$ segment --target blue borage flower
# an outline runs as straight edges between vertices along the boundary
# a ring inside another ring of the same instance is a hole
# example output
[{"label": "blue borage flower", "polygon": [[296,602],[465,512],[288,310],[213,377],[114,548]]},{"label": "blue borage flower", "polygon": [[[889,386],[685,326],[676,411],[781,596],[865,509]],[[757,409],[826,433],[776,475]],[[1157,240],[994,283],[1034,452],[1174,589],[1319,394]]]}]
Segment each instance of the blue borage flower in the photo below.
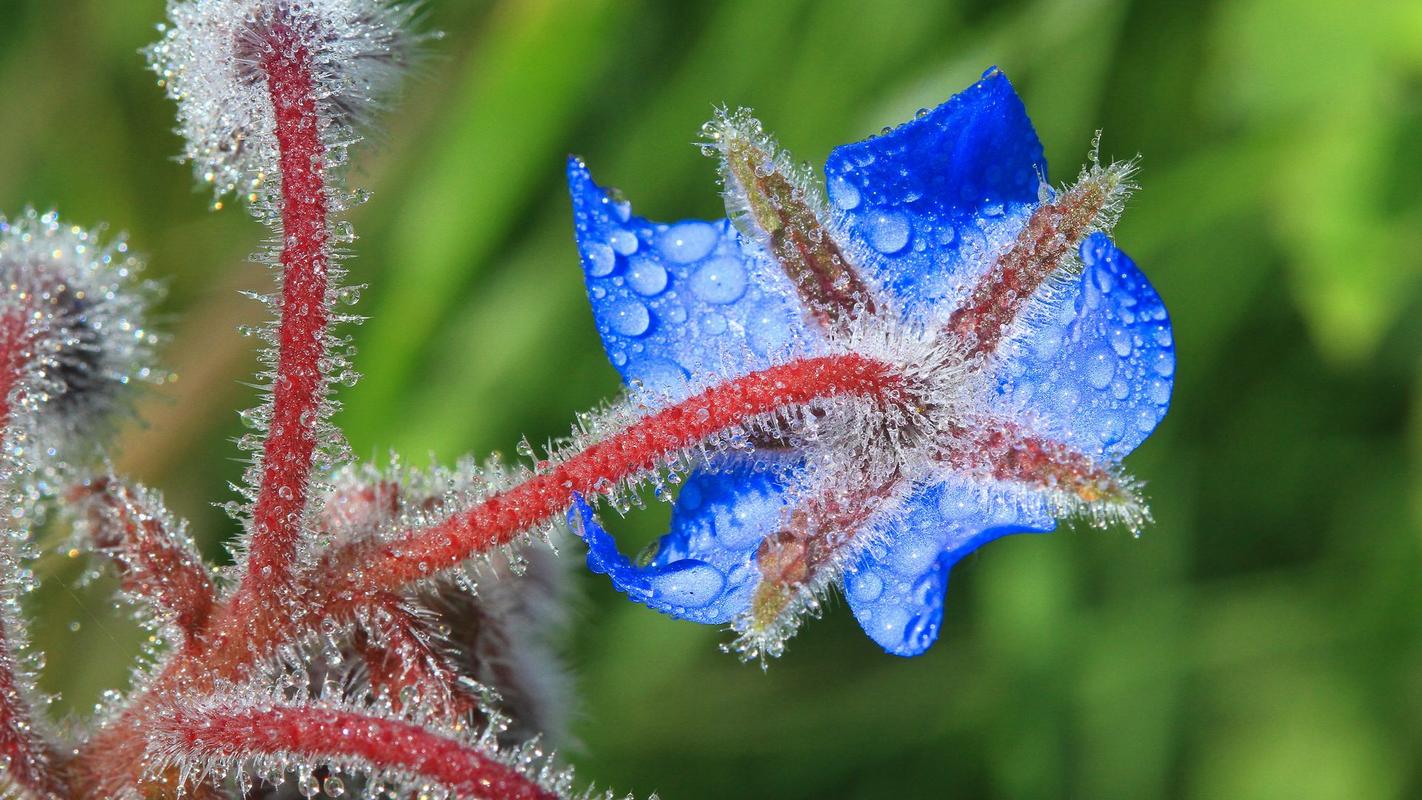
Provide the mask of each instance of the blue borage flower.
[{"label": "blue borage flower", "polygon": [[568,516],[589,546],[588,563],[632,598],[658,611],[704,623],[731,623],[740,636],[732,646],[745,657],[777,655],[803,615],[817,613],[825,590],[837,584],[864,630],[889,652],[906,656],[922,653],[937,638],[949,568],[982,544],[1009,533],[1051,531],[1064,516],[1140,527],[1149,515],[1118,463],[1156,427],[1168,407],[1175,367],[1170,323],[1161,300],[1136,266],[1106,237],[1130,188],[1131,165],[1090,163],[1075,185],[1056,192],[1046,184],[1042,147],[1010,82],[995,69],[948,102],[885,134],[832,151],[825,169],[827,198],[745,111],[721,112],[705,129],[704,152],[720,159],[729,219],[658,224],[632,215],[628,205],[594,183],[580,159],[570,159],[568,173],[587,288],[605,349],[637,401],[655,407],[684,399],[710,384],[799,357],[862,348],[902,364],[930,388],[907,419],[874,421],[872,410],[822,410],[790,431],[767,426],[749,436],[756,457],[717,453],[689,476],[676,499],[670,530],[637,564],[622,556],[587,504],[580,501]]}]

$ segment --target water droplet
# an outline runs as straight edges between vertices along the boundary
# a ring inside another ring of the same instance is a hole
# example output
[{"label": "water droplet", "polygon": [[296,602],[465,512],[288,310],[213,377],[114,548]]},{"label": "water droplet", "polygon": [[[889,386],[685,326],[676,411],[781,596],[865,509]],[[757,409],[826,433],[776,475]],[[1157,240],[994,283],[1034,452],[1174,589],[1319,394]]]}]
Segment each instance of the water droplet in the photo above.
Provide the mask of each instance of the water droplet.
[{"label": "water droplet", "polygon": [[585,263],[588,274],[595,277],[601,277],[610,274],[616,266],[616,255],[609,245],[601,242],[593,242],[585,245],[584,252]]},{"label": "water droplet", "polygon": [[850,576],[847,587],[851,598],[856,602],[865,603],[875,601],[883,594],[883,582],[879,575],[870,571],[866,571]]},{"label": "water droplet", "polygon": [[1175,367],[1175,357],[1173,352],[1169,351],[1164,351],[1157,354],[1152,362],[1152,366],[1155,372],[1163,377],[1169,377],[1173,375]]},{"label": "water droplet", "polygon": [[643,389],[657,395],[673,396],[679,395],[686,385],[687,373],[680,365],[666,358],[650,356],[635,361],[628,369],[627,374],[629,382],[639,382]]},{"label": "water droplet", "polygon": [[650,326],[650,313],[644,304],[634,299],[628,298],[616,303],[611,310],[609,316],[609,323],[614,331],[625,336],[639,336],[647,332]]},{"label": "water droplet", "polygon": [[753,350],[760,355],[773,355],[790,342],[791,332],[786,311],[781,304],[773,300],[766,300],[758,304],[746,320],[747,340]]},{"label": "water droplet", "polygon": [[674,564],[650,578],[651,591],[655,598],[671,605],[689,608],[705,607],[715,600],[725,585],[726,579],[722,572],[706,562],[691,560],[685,560]]},{"label": "water droplet", "polygon": [[868,221],[868,237],[871,245],[880,252],[887,255],[897,253],[906,247],[910,238],[910,227],[906,218],[897,212],[888,211],[875,213]]},{"label": "water droplet", "polygon": [[1099,435],[1103,445],[1108,445],[1113,444],[1121,439],[1124,433],[1124,429],[1125,425],[1123,419],[1117,414],[1112,413],[1105,417],[1102,421],[1102,425]]},{"label": "water droplet", "polygon": [[920,575],[930,567],[939,554],[939,548],[925,539],[914,541],[903,541],[897,542],[884,561],[885,565],[902,575],[910,577]]},{"label": "water droplet", "polygon": [[1148,408],[1142,408],[1137,416],[1136,425],[1141,432],[1148,433],[1152,431],[1158,423],[1159,419],[1155,410]]},{"label": "water droplet", "polygon": [[334,799],[345,795],[345,786],[342,779],[336,776],[332,776],[325,779],[323,783],[323,789],[326,794]]},{"label": "water droplet", "polygon": [[831,200],[838,208],[848,211],[857,208],[861,202],[861,195],[859,189],[842,175],[838,175],[830,180],[828,187]]},{"label": "water droplet", "polygon": [[1169,402],[1171,391],[1169,383],[1166,381],[1158,379],[1154,379],[1150,382],[1148,391],[1150,400],[1157,406],[1164,406]]},{"label": "water droplet", "polygon": [[658,241],[661,251],[668,260],[680,264],[687,264],[700,260],[710,253],[719,238],[715,227],[705,222],[689,221],[672,225],[660,234]]},{"label": "water droplet", "polygon": [[710,261],[699,267],[691,277],[690,285],[693,292],[707,302],[721,304],[731,303],[741,298],[747,287],[747,277],[743,265],[735,258],[721,257]]},{"label": "water droplet", "polygon": [[635,291],[644,296],[653,296],[663,291],[668,283],[668,275],[666,270],[654,261],[646,260],[640,260],[633,263],[627,271],[626,280],[628,285]]},{"label": "water droplet", "polygon": [[724,333],[727,328],[727,320],[722,314],[711,312],[703,316],[702,321],[702,330],[705,334],[714,336]]},{"label": "water droplet", "polygon": [[624,256],[630,256],[639,249],[639,240],[635,233],[622,229],[616,229],[609,237],[609,243],[615,252]]},{"label": "water droplet", "polygon": [[1111,330],[1110,335],[1111,343],[1113,348],[1118,355],[1123,358],[1129,356],[1133,349],[1133,341],[1131,333],[1124,328],[1116,327]]},{"label": "water droplet", "polygon": [[1086,369],[1086,375],[1089,383],[1094,389],[1102,390],[1108,387],[1115,373],[1116,359],[1114,354],[1104,348],[1100,348],[1093,352],[1089,358]]}]

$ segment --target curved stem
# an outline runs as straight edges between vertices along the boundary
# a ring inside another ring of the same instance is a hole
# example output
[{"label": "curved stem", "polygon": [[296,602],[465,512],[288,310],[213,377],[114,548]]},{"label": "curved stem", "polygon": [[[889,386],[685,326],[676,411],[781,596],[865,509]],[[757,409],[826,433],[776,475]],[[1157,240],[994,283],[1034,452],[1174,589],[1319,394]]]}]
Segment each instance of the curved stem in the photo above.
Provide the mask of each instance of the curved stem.
[{"label": "curved stem", "polygon": [[413,531],[400,542],[386,545],[359,571],[360,591],[391,591],[450,568],[473,555],[507,544],[522,532],[548,522],[569,507],[575,494],[603,493],[626,479],[654,469],[667,458],[763,415],[837,395],[861,395],[887,400],[901,388],[899,374],[891,365],[857,354],[800,359],[722,383],[696,396],[653,413],[544,472],[428,529]]},{"label": "curved stem", "polygon": [[395,771],[446,786],[460,796],[500,798],[506,800],[555,800],[559,796],[518,771],[468,743],[436,733],[415,724],[357,712],[320,706],[258,705],[233,708],[220,705],[195,709],[187,706],[170,710],[160,725],[166,751],[180,759],[243,759],[274,754],[294,756],[315,762],[354,759],[373,772]]},{"label": "curved stem", "polygon": [[272,413],[263,451],[262,476],[253,515],[255,528],[242,587],[243,595],[274,591],[287,583],[305,509],[326,385],[321,363],[325,354],[329,313],[326,301],[330,255],[328,227],[329,200],[324,175],[326,152],[321,138],[310,52],[286,26],[274,25],[263,63],[275,116],[275,130],[280,149],[283,249],[281,256],[283,279],[276,376],[273,388]]}]

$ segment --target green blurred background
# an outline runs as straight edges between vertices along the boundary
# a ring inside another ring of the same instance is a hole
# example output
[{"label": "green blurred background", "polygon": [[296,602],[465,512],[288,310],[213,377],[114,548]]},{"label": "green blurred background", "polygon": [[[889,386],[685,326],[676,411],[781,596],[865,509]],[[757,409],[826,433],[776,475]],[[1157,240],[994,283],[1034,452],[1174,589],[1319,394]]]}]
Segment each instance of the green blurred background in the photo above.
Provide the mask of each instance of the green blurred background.
[{"label": "green blurred background", "polygon": [[[617,391],[584,304],[562,172],[564,154],[575,151],[654,219],[721,215],[712,164],[689,145],[714,104],[751,105],[794,153],[810,161],[942,100],[997,63],[1021,89],[1059,181],[1073,177],[1099,127],[1107,156],[1143,155],[1140,192],[1117,234],[1164,295],[1175,320],[1180,376],[1170,417],[1128,465],[1148,482],[1158,523],[1137,540],[1120,531],[1017,537],[992,544],[954,570],[943,639],[928,655],[907,661],[880,654],[841,605],[808,627],[767,674],[716,651],[723,631],[668,620],[621,600],[590,575],[568,650],[579,688],[576,759],[586,779],[664,797],[1422,798],[1422,280],[1422,3],[1247,0],[1195,3],[1112,0],[677,3],[429,0],[430,24],[448,33],[359,163],[354,182],[375,192],[353,220],[362,237],[350,270],[366,291],[358,367],[369,377],[343,395],[347,433],[360,456],[482,453],[564,433],[574,414]],[[127,431],[119,466],[162,489],[215,559],[233,526],[215,507],[241,471],[232,445],[255,363],[235,327],[259,318],[237,289],[266,287],[268,273],[245,262],[265,232],[238,209],[215,213],[174,156],[173,112],[136,55],[162,14],[161,0],[0,0],[0,208],[57,207],[71,220],[123,228],[169,286],[166,361],[181,377],[142,403],[148,429]],[[136,635],[99,585],[83,587],[68,567],[52,569],[31,602],[64,712],[83,717],[102,691],[122,687]]]}]

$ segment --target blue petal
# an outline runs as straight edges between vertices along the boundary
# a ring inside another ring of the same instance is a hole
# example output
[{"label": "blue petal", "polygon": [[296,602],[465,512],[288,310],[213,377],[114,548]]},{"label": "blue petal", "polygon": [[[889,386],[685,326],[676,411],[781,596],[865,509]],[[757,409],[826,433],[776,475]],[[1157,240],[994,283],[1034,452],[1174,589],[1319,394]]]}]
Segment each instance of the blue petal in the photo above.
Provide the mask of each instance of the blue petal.
[{"label": "blue petal", "polygon": [[590,506],[579,497],[569,515],[570,526],[581,533],[589,548],[588,565],[595,572],[608,574],[615,587],[636,601],[674,617],[705,623],[726,623],[749,607],[752,593],[760,577],[753,558],[763,538],[777,528],[785,505],[779,482],[769,473],[738,470],[721,473],[700,472],[692,475],[683,486],[673,512],[670,532],[661,539],[657,555],[646,566],[638,566],[622,556],[611,536],[597,523]]},{"label": "blue petal", "polygon": [[770,359],[815,334],[806,326],[787,278],[754,246],[744,242],[728,221],[689,220],[670,225],[654,223],[631,214],[630,206],[594,183],[581,159],[571,158],[567,170],[575,217],[575,229],[594,317],[607,354],[626,382],[638,381],[656,398],[679,399],[687,394],[687,379],[700,382],[711,376],[741,373],[770,365]]},{"label": "blue petal", "polygon": [[1163,302],[1136,265],[1103,234],[1095,234],[1083,242],[1079,250],[1085,267],[1079,280],[1034,313],[1038,318],[1029,333],[1005,344],[1000,376],[1003,395],[1012,408],[1022,409],[1035,418],[1035,429],[1087,452],[1118,460],[1139,446],[1165,415],[1172,393],[1175,361],[1171,324]]},{"label": "blue petal", "polygon": [[870,246],[881,283],[895,291],[912,312],[926,310],[929,303],[961,297],[974,277],[989,265],[984,255],[1004,247],[1039,200],[1039,187],[1047,172],[1042,148],[1019,97],[1002,73],[993,68],[978,82],[935,109],[883,135],[833,150],[826,165],[827,187],[832,204],[842,211],[852,236]]},{"label": "blue petal", "polygon": [[940,632],[949,567],[983,544],[1011,533],[1052,531],[1056,524],[1048,517],[984,500],[975,487],[942,484],[917,491],[886,534],[887,546],[867,555],[844,577],[846,601],[866,633],[889,653],[907,657],[920,654],[935,642]]}]

